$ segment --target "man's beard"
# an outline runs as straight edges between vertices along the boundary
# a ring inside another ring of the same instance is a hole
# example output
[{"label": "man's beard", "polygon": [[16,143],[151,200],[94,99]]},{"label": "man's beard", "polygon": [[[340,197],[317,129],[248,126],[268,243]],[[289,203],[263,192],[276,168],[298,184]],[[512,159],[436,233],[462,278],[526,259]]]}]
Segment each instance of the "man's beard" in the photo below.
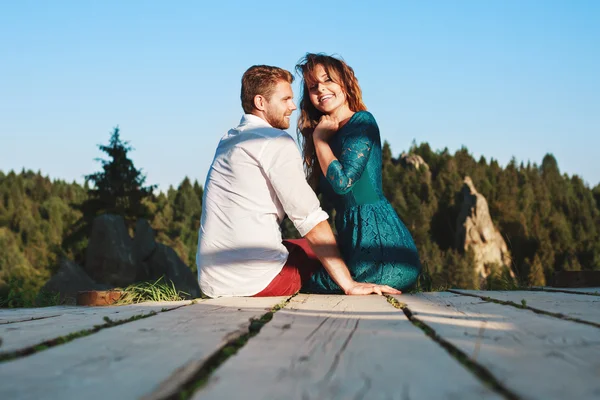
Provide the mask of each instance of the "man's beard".
[{"label": "man's beard", "polygon": [[272,127],[283,130],[288,129],[290,125],[289,119],[285,119],[286,115],[276,115],[266,114],[267,121]]}]

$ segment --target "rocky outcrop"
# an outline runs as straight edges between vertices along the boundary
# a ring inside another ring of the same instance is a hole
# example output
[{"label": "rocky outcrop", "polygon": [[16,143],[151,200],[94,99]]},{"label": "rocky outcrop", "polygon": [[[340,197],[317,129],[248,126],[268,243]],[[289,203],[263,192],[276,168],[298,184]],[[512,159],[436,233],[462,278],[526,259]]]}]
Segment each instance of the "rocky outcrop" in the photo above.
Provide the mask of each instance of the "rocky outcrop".
[{"label": "rocky outcrop", "polygon": [[514,278],[514,275],[510,267],[511,263],[511,258],[506,243],[499,231],[494,225],[490,215],[487,201],[484,196],[477,192],[470,177],[466,176],[462,190],[463,200],[457,222],[457,247],[466,250],[473,250],[475,257],[475,267],[477,272],[481,278],[486,278],[490,273],[490,266],[493,265],[505,266]]},{"label": "rocky outcrop", "polygon": [[163,276],[174,284],[177,290],[188,294],[190,298],[198,298],[201,294],[197,279],[190,269],[181,259],[171,247],[158,243],[155,250],[149,258],[143,262],[145,269],[149,272],[150,279],[155,280]]},{"label": "rocky outcrop", "polygon": [[50,278],[41,289],[39,293],[46,293],[53,294],[58,293],[60,296],[60,304],[76,305],[77,294],[79,291],[102,290],[110,289],[109,285],[98,284],[91,279],[79,265],[67,259],[62,259],[57,273]]},{"label": "rocky outcrop", "polygon": [[154,236],[154,232],[147,220],[141,219],[136,222],[136,230],[133,242],[134,257],[138,266],[138,274],[145,277],[140,280],[156,280],[163,276],[166,280],[170,280],[175,286],[177,290],[187,293],[192,298],[198,298],[201,294],[197,279],[190,269],[181,259],[173,249],[168,246],[155,242]]},{"label": "rocky outcrop", "polygon": [[429,166],[423,159],[421,156],[414,154],[401,153],[400,160],[402,166],[406,168],[410,167],[418,170],[422,167],[429,171]]},{"label": "rocky outcrop", "polygon": [[135,231],[135,235],[133,241],[133,253],[136,263],[141,262],[149,258],[156,248],[157,244],[155,241],[154,231],[147,220],[143,219],[139,219],[136,224]]},{"label": "rocky outcrop", "polygon": [[141,219],[136,222],[135,238],[130,238],[122,216],[104,215],[95,219],[86,255],[86,270],[93,279],[98,282],[120,287],[124,287],[132,283],[151,280],[155,281],[162,277],[167,281],[171,281],[177,290],[188,294],[190,298],[198,298],[201,294],[197,279],[188,266],[183,262],[172,248],[156,242],[153,230],[148,221]]},{"label": "rocky outcrop", "polygon": [[141,281],[150,280],[153,276],[148,269],[148,265],[145,261],[149,259],[157,248],[157,244],[155,241],[154,231],[147,220],[143,219],[139,219],[136,223],[135,231],[135,235],[133,239],[133,255],[137,268],[137,273],[136,280]]},{"label": "rocky outcrop", "polygon": [[137,266],[133,254],[132,240],[127,231],[124,219],[120,216],[106,214],[95,218],[93,224],[92,231],[86,252],[85,270],[91,278],[97,282],[121,287],[126,286],[136,281],[138,275]]}]

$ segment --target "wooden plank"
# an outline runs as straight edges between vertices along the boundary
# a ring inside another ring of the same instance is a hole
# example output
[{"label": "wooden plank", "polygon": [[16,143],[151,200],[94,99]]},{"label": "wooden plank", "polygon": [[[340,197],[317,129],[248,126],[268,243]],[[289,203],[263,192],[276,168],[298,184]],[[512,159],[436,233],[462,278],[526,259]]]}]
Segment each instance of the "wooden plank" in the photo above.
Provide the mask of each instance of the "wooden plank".
[{"label": "wooden plank", "polygon": [[193,400],[240,398],[240,392],[246,400],[261,399],[462,399],[502,398],[492,392],[436,343],[408,321],[404,314],[387,303],[386,298],[378,296],[343,296],[297,295],[286,307],[275,314],[273,320],[212,375],[207,386],[195,393]]},{"label": "wooden plank", "polygon": [[534,309],[552,313],[562,314],[568,317],[577,319],[593,323],[600,325],[600,296],[580,296],[576,294],[562,293],[554,293],[539,291],[487,291],[465,290],[452,290],[452,292],[483,297],[489,297],[496,300],[515,303],[519,305],[524,301],[526,306]]},{"label": "wooden plank", "polygon": [[10,323],[40,319],[54,317],[79,309],[81,307],[71,306],[50,306],[52,307],[34,308],[22,308],[0,309],[0,325]]},{"label": "wooden plank", "polygon": [[550,292],[560,292],[580,294],[589,295],[596,295],[600,296],[600,287],[584,288],[561,288],[561,289],[549,287],[535,287],[532,289],[538,290],[542,290]]},{"label": "wooden plank", "polygon": [[143,315],[153,312],[159,312],[164,309],[170,309],[188,305],[191,301],[180,301],[176,302],[151,302],[122,306],[94,307],[71,307],[61,314],[55,317],[25,321],[0,325],[0,336],[1,340],[0,355],[20,350],[72,333],[94,328],[94,326],[106,324],[105,317],[113,321],[118,321],[127,319],[137,315]]},{"label": "wooden plank", "polygon": [[450,293],[429,293],[410,296],[395,296],[400,302],[404,302],[416,318],[428,325],[444,340],[455,346],[491,372],[501,384],[524,399],[587,399],[600,398],[600,332],[598,328],[491,302],[486,302],[478,298]]},{"label": "wooden plank", "polygon": [[247,329],[250,318],[259,317],[283,299],[279,298],[236,298],[209,300],[144,319],[100,331],[96,333],[24,358],[0,364],[0,399],[69,399],[104,400],[108,397],[112,399],[135,399],[156,390],[159,384],[181,367],[204,360],[222,345],[233,335]]}]

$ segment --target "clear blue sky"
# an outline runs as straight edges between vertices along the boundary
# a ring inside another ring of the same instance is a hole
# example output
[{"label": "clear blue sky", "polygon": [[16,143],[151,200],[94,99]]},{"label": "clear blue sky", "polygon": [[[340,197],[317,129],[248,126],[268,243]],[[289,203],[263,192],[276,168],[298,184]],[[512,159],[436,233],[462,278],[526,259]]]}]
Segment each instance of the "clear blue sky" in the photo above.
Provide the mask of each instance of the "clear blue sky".
[{"label": "clear blue sky", "polygon": [[83,176],[101,168],[94,158],[104,156],[95,145],[108,142],[111,129],[119,124],[123,138],[132,142],[134,164],[145,171],[148,183],[158,184],[163,190],[189,176],[203,184],[219,138],[230,128],[237,125],[242,113],[239,96],[241,74],[252,64],[274,64],[291,70],[306,52],[338,53],[354,68],[363,90],[365,102],[379,123],[383,139],[390,142],[395,157],[413,142],[429,142],[433,149],[467,147],[473,155],[497,159],[504,166],[513,156],[519,161],[540,163],[545,153],[555,154],[562,172],[579,175],[592,187],[600,182],[600,1],[553,0],[455,1],[254,1],[170,1],[114,0],[33,1],[4,1],[0,8],[0,171],[32,169],[56,178],[81,181]]}]

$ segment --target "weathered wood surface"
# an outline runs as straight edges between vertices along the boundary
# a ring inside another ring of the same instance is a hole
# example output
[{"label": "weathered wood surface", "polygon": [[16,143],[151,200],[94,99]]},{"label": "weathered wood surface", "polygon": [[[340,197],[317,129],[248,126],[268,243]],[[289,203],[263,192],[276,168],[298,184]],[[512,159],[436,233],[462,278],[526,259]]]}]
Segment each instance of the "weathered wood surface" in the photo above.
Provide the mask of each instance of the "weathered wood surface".
[{"label": "weathered wood surface", "polygon": [[415,317],[431,327],[444,340],[450,343],[490,371],[500,383],[524,399],[600,399],[600,328],[535,313],[531,311],[484,301],[478,298],[449,293],[431,293],[411,296],[394,296],[401,302],[406,304]]},{"label": "weathered wood surface", "polygon": [[579,294],[596,295],[600,296],[600,287],[586,288],[563,288],[543,287],[538,287],[535,289],[540,289],[545,291],[554,292],[565,292]]},{"label": "weathered wood surface", "polygon": [[[195,399],[229,398],[266,399],[364,398],[385,399],[424,398],[501,398],[408,320],[402,313],[377,296],[358,297],[298,295],[235,355],[218,368],[209,379],[208,384],[194,395]],[[108,396],[120,399],[163,399],[178,392],[182,386],[226,341],[246,332],[250,318],[258,318],[283,299],[234,298],[202,301],[140,320],[109,328],[29,356],[0,363],[0,399],[104,399]],[[484,301],[477,297],[447,293],[397,296],[399,301],[406,303],[416,318],[429,326],[444,340],[462,351],[476,363],[483,366],[506,388],[522,399],[600,399],[600,328],[499,304]],[[117,320],[170,306],[154,304],[154,308],[132,312],[137,306],[113,307],[52,307],[40,309],[0,310],[0,335],[4,341],[1,351],[23,333],[24,337],[47,331],[57,333],[56,325],[64,325],[67,334],[81,329],[79,324],[88,320],[87,329],[103,322],[104,311],[110,311],[109,318]],[[528,306],[585,320],[597,319],[598,297],[567,294],[559,292],[464,292],[520,304],[524,298]]]},{"label": "weathered wood surface", "polygon": [[443,349],[412,324],[401,311],[390,305],[384,297],[376,296],[359,297],[345,296],[297,295],[286,307],[275,314],[273,320],[262,329],[260,333],[216,371],[206,386],[195,394],[193,400],[216,399],[278,399],[467,399],[502,398],[484,385]]},{"label": "weathered wood surface", "polygon": [[0,364],[0,399],[107,399],[136,399],[157,389],[159,384],[181,367],[203,361],[220,347],[232,335],[247,330],[250,318],[260,317],[282,298],[238,298],[234,299],[217,299],[205,301],[144,319],[103,330],[90,336],[77,339],[65,345],[55,347],[28,357]]},{"label": "weathered wood surface", "polygon": [[154,312],[159,312],[164,309],[170,309],[189,305],[191,301],[181,301],[177,302],[162,302],[142,303],[134,305],[99,307],[65,307],[62,314],[41,319],[30,320],[0,325],[0,337],[2,341],[0,348],[0,354],[4,354],[34,346],[43,342],[76,332],[94,328],[94,326],[106,324],[105,316],[114,322],[124,320],[137,315],[143,315]]},{"label": "weathered wood surface", "polygon": [[560,292],[554,293],[539,291],[495,291],[457,290],[452,290],[452,292],[483,297],[507,302],[511,302],[521,305],[524,300],[526,306],[534,309],[553,313],[562,314],[569,317],[582,320],[600,325],[600,296],[584,296]]},{"label": "weathered wood surface", "polygon": [[82,307],[72,306],[51,306],[53,307],[33,308],[24,308],[0,309],[0,325],[10,323],[33,320],[36,319],[48,318],[57,316],[80,309]]}]

